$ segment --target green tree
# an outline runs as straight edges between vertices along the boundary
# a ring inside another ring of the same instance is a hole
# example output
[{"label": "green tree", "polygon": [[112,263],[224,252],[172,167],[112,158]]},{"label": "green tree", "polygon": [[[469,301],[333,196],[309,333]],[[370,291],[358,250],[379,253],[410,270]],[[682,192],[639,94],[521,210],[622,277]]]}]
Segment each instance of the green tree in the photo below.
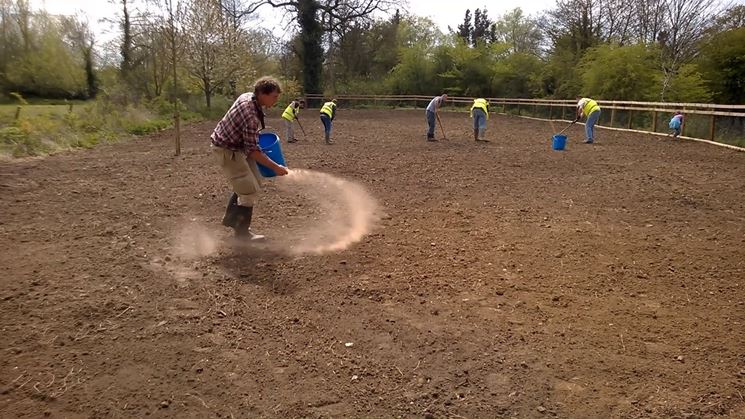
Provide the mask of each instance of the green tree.
[{"label": "green tree", "polygon": [[[493,95],[503,97],[530,98],[534,97],[540,94],[541,87],[540,83],[543,64],[539,58],[532,54],[518,52],[510,54],[495,65],[491,86]],[[504,43],[503,48],[508,48]]]},{"label": "green tree", "polygon": [[73,50],[78,52],[84,64],[84,69],[86,76],[86,98],[93,98],[97,95],[99,87],[99,82],[95,71],[94,54],[94,49],[95,39],[86,19],[82,17],[64,17],[60,18],[61,27],[63,32],[63,38],[70,46]]},{"label": "green tree", "polygon": [[482,97],[489,95],[497,56],[504,51],[504,47],[493,44],[479,43],[474,47],[468,48],[462,39],[458,38],[454,44],[446,47],[452,61],[452,67],[439,75],[446,80],[445,90],[453,94]]},{"label": "green tree", "polygon": [[494,23],[488,16],[488,11],[486,10],[476,9],[474,13],[474,22],[471,43],[474,47],[480,43],[490,43],[495,41],[495,32]]},{"label": "green tree", "polygon": [[63,42],[57,26],[50,21],[46,32],[39,34],[38,44],[31,46],[31,50],[8,65],[7,76],[11,89],[29,95],[34,95],[44,97],[85,97],[87,89],[86,76],[82,59],[71,52],[67,45]]},{"label": "green tree", "polygon": [[715,101],[719,103],[736,104],[745,103],[745,27],[720,33],[715,35],[703,45],[698,63],[704,78],[713,93]]},{"label": "green tree", "polygon": [[19,16],[11,0],[0,0],[0,87],[5,91],[9,91],[7,86],[8,82],[6,74],[9,62],[22,53],[23,47],[20,31],[15,17]]},{"label": "green tree", "polygon": [[435,77],[434,65],[431,59],[431,50],[425,44],[419,44],[405,48],[401,51],[400,62],[396,65],[387,79],[387,83],[390,87],[393,94],[431,94],[435,93],[432,83]]},{"label": "green tree", "polygon": [[438,51],[438,46],[442,46],[445,42],[444,35],[430,19],[413,16],[407,16],[400,20],[397,35],[397,48],[399,60],[386,78],[386,84],[394,94],[434,94],[440,92],[442,87],[437,76],[439,72],[436,66]]},{"label": "green tree", "polygon": [[299,52],[303,68],[303,84],[305,92],[311,94],[323,93],[321,82],[322,76],[323,51],[322,44],[323,28],[318,20],[319,6],[318,2],[314,0],[298,0],[297,5],[297,18],[300,29],[300,40],[301,47]]},{"label": "green tree", "polygon": [[711,102],[713,96],[705,80],[699,70],[698,66],[694,64],[687,64],[682,66],[671,81],[671,88],[667,91],[666,100],[672,102],[687,102],[704,103]]},{"label": "green tree", "polygon": [[459,24],[457,27],[457,35],[467,44],[471,44],[473,29],[472,18],[470,9],[466,9],[463,23]]},{"label": "green tree", "polygon": [[580,71],[582,83],[582,94],[603,98],[619,100],[651,100],[656,98],[659,74],[658,52],[653,49],[641,44],[625,46],[610,45],[606,44],[598,46],[587,51],[580,64]]},{"label": "green tree", "polygon": [[552,97],[559,99],[565,99],[574,98],[581,90],[582,84],[578,74],[577,64],[579,59],[573,45],[573,40],[568,36],[556,40],[556,46],[555,46],[543,68],[541,79],[541,91],[543,96]]},{"label": "green tree", "polygon": [[524,15],[520,8],[515,8],[496,21],[494,25],[495,31],[495,37],[497,41],[509,44],[511,52],[526,53],[536,55],[540,55],[540,47],[543,40],[543,36],[536,22],[532,19]]}]

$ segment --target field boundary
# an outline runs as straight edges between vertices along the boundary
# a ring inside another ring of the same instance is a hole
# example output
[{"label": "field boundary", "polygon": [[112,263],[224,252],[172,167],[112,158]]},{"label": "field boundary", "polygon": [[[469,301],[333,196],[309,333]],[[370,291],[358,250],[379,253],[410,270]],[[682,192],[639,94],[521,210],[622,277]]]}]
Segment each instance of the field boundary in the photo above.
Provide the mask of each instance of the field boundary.
[{"label": "field boundary", "polygon": [[[745,152],[745,148],[709,140],[685,136],[679,136],[676,138],[692,141],[706,143],[731,149],[742,152]],[[660,136],[661,137],[668,137],[668,134],[662,133],[630,129],[624,128],[610,127],[599,125],[595,127],[609,130],[631,132]],[[497,114],[508,116],[516,116],[520,118],[550,122],[563,122],[568,123],[573,122],[568,120],[548,119],[503,113],[499,113]],[[586,124],[579,122],[576,123],[583,126]]]}]

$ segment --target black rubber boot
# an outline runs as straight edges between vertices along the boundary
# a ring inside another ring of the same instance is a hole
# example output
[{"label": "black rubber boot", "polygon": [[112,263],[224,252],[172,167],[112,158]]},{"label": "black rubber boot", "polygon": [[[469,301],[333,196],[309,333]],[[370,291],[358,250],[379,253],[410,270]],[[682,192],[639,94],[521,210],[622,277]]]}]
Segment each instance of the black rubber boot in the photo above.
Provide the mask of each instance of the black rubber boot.
[{"label": "black rubber boot", "polygon": [[229,199],[225,214],[223,219],[222,224],[227,227],[235,228],[238,214],[237,207],[238,209],[237,199],[238,201],[238,195],[234,192]]},{"label": "black rubber boot", "polygon": [[255,234],[250,230],[251,220],[252,222],[253,207],[236,206],[237,210],[236,224],[234,228],[235,232],[235,236],[243,239],[247,239],[251,241],[258,240],[263,240],[266,236]]}]

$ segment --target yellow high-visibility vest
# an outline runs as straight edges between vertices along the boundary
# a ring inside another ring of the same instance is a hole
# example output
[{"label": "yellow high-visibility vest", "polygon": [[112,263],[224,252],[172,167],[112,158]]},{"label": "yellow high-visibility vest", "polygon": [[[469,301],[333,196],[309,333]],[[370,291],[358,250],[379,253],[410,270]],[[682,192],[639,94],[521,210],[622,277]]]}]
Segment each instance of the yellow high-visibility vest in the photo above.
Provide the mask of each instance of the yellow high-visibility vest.
[{"label": "yellow high-visibility vest", "polygon": [[335,111],[336,105],[334,102],[325,102],[323,106],[320,111],[320,113],[325,114],[330,118],[334,118],[333,117]]},{"label": "yellow high-visibility vest", "polygon": [[473,110],[476,108],[481,109],[485,112],[487,120],[489,116],[488,107],[488,103],[486,99],[480,98],[474,99],[474,103],[470,109],[471,113],[471,117],[473,117]]},{"label": "yellow high-visibility vest", "polygon": [[282,115],[282,118],[287,119],[285,120],[291,121],[295,120],[299,111],[299,107],[295,109],[295,102],[291,102],[288,106],[284,111]]},{"label": "yellow high-visibility vest", "polygon": [[582,110],[585,117],[589,116],[590,114],[596,110],[600,110],[600,108],[596,101],[593,100],[589,98],[583,98],[580,100],[586,101]]}]

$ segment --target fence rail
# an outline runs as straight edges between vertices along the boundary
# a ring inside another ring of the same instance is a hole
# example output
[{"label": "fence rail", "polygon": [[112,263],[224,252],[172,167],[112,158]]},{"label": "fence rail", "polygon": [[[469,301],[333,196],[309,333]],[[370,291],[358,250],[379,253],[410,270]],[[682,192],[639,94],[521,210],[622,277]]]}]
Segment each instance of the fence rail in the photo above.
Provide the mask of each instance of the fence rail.
[{"label": "fence rail", "polygon": [[[597,100],[603,111],[598,126],[602,127],[660,134],[667,131],[667,118],[679,110],[685,115],[681,136],[693,139],[707,140],[745,148],[745,105],[624,101],[611,101]],[[539,119],[558,120],[574,119],[576,100],[502,98],[484,98],[489,101],[491,109],[503,114],[534,117]],[[335,95],[337,101],[377,106],[412,106],[416,108],[423,107],[430,102],[433,96],[423,95]],[[452,108],[469,107],[473,102],[473,97],[449,96],[446,105]],[[319,103],[329,96],[310,94],[305,97],[309,103]]]}]

